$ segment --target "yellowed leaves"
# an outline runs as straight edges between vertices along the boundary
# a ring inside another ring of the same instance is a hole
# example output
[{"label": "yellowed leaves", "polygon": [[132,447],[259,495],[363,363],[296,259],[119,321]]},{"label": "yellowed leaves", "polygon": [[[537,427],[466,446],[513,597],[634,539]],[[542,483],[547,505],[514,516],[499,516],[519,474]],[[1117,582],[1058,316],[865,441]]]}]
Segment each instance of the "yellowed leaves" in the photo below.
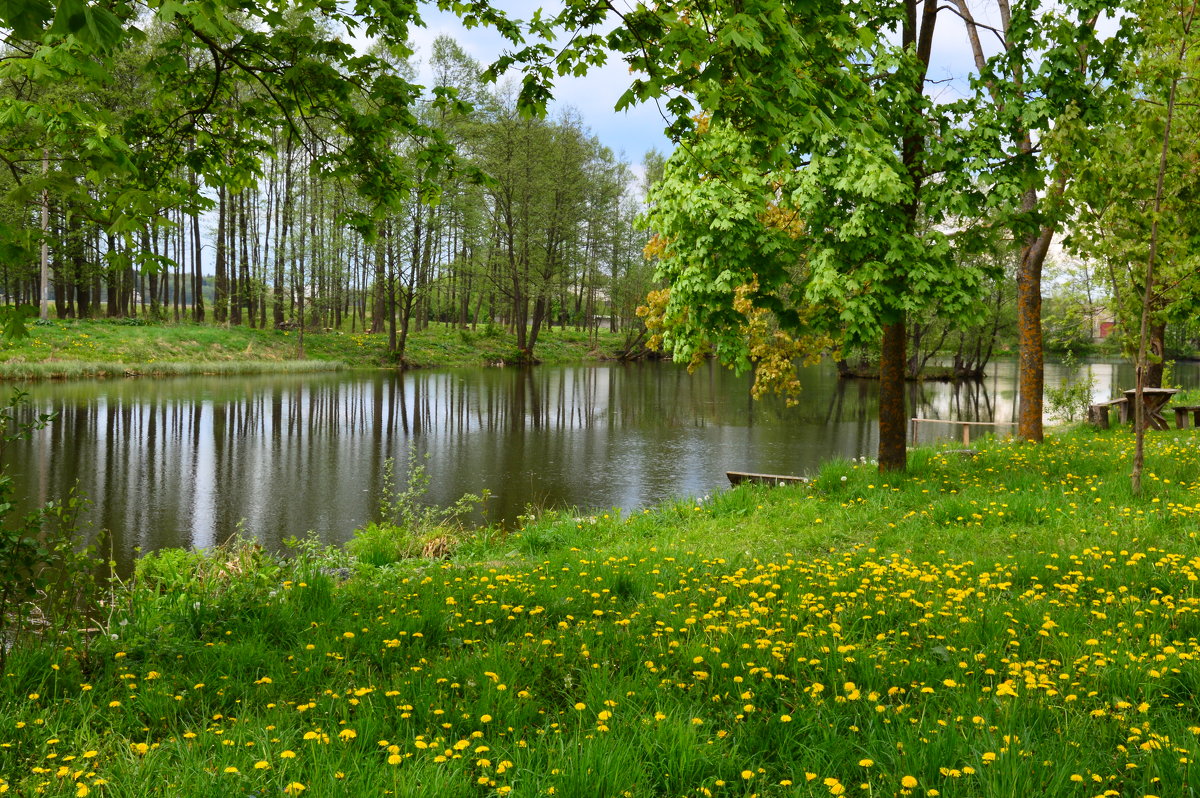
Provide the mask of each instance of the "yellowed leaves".
[{"label": "yellowed leaves", "polygon": [[794,210],[781,207],[778,202],[771,202],[763,212],[759,214],[759,220],[766,228],[780,230],[793,239],[798,239],[805,233],[805,225],[798,213]]},{"label": "yellowed leaves", "polygon": [[829,336],[821,335],[793,337],[776,326],[769,310],[753,306],[752,296],[758,289],[757,281],[735,288],[734,309],[746,319],[740,328],[747,341],[749,354],[754,370],[754,381],[751,391],[754,398],[760,400],[769,390],[784,396],[789,407],[797,404],[801,386],[795,368],[795,361],[799,359],[807,366],[820,361],[824,352],[831,350],[835,343]]},{"label": "yellowed leaves", "polygon": [[[650,350],[657,351],[661,349],[663,342],[663,334],[665,323],[666,308],[670,297],[670,288],[665,288],[658,290],[652,290],[647,295],[646,304],[638,306],[635,311],[637,316],[644,319],[644,323],[650,335],[646,345]],[[652,242],[660,237],[655,236]]]},{"label": "yellowed leaves", "polygon": [[[828,335],[808,335],[793,337],[778,327],[770,311],[754,305],[752,298],[758,290],[757,281],[736,287],[732,308],[745,319],[739,325],[739,332],[746,341],[749,357],[753,365],[754,377],[752,396],[758,400],[768,392],[774,392],[785,397],[789,406],[795,405],[801,388],[794,362],[799,359],[806,366],[818,363],[824,354],[835,349],[836,342]],[[666,314],[671,293],[670,287],[649,292],[645,303],[636,309],[637,315],[643,319],[650,336],[646,347],[657,352],[664,345],[664,335],[671,323]],[[689,372],[693,371],[711,355],[711,346],[702,342],[695,349],[688,365]]]},{"label": "yellowed leaves", "polygon": [[643,255],[646,260],[651,260],[657,258],[663,258],[668,256],[668,240],[659,234],[654,234],[646,244],[643,249]]}]

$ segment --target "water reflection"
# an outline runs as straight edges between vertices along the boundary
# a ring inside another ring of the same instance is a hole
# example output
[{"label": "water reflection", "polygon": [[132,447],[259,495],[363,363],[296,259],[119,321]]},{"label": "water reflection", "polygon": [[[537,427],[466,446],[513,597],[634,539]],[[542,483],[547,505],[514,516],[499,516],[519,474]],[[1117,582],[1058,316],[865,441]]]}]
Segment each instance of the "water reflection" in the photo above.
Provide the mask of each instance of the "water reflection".
[{"label": "water reflection", "polygon": [[[384,458],[428,455],[431,501],[447,505],[465,492],[493,491],[492,517],[511,520],[532,504],[635,509],[678,496],[700,495],[725,486],[725,470],[805,474],[832,457],[875,456],[877,382],[839,380],[831,367],[805,370],[800,406],[789,408],[780,400],[751,401],[746,380],[714,366],[693,375],[668,363],[532,369],[485,369],[283,377],[191,378],[37,384],[29,390],[39,412],[57,411],[57,420],[28,441],[9,447],[17,491],[27,507],[65,494],[75,483],[93,502],[90,521],[112,531],[118,560],[128,561],[135,547],[208,546],[225,539],[239,524],[271,546],[312,529],[324,540],[341,541],[371,517],[382,483]],[[987,380],[977,383],[909,385],[909,412],[926,418],[1009,421],[1017,414],[1012,365],[999,364]],[[1098,398],[1133,379],[1128,369],[1114,364],[1092,364]],[[949,424],[942,430],[922,430],[921,439],[958,434]],[[1064,374],[1053,366],[1047,370],[1047,385],[1057,385]],[[1195,384],[1195,366],[1179,375]]]}]

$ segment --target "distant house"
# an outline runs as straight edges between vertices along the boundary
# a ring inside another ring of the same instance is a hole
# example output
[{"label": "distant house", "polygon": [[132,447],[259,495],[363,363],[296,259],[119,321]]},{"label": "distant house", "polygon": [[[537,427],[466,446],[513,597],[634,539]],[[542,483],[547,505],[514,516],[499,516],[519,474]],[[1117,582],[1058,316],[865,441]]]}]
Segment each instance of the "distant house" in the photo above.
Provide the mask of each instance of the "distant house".
[{"label": "distant house", "polygon": [[1094,342],[1099,342],[1107,339],[1114,330],[1116,325],[1115,319],[1111,311],[1104,307],[1096,307],[1089,315],[1089,319],[1091,331],[1091,337]]}]

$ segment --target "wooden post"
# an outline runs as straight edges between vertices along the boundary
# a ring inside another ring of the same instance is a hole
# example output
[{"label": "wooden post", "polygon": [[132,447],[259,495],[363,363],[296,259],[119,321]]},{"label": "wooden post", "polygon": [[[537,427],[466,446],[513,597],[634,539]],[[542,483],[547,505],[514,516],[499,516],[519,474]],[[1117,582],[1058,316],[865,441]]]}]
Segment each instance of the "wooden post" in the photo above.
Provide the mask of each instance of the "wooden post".
[{"label": "wooden post", "polygon": [[970,444],[970,429],[969,425],[964,423],[962,431],[963,442],[964,448],[969,448]]}]

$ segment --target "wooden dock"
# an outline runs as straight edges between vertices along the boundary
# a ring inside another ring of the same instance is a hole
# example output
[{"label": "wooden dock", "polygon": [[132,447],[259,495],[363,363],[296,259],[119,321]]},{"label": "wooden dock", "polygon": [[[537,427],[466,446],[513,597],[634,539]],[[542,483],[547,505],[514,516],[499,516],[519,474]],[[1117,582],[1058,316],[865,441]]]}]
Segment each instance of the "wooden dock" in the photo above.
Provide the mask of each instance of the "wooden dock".
[{"label": "wooden dock", "polygon": [[809,482],[807,478],[794,476],[763,474],[735,471],[727,471],[726,476],[733,487],[743,483],[750,483],[770,485],[775,486],[791,484],[803,484]]}]

